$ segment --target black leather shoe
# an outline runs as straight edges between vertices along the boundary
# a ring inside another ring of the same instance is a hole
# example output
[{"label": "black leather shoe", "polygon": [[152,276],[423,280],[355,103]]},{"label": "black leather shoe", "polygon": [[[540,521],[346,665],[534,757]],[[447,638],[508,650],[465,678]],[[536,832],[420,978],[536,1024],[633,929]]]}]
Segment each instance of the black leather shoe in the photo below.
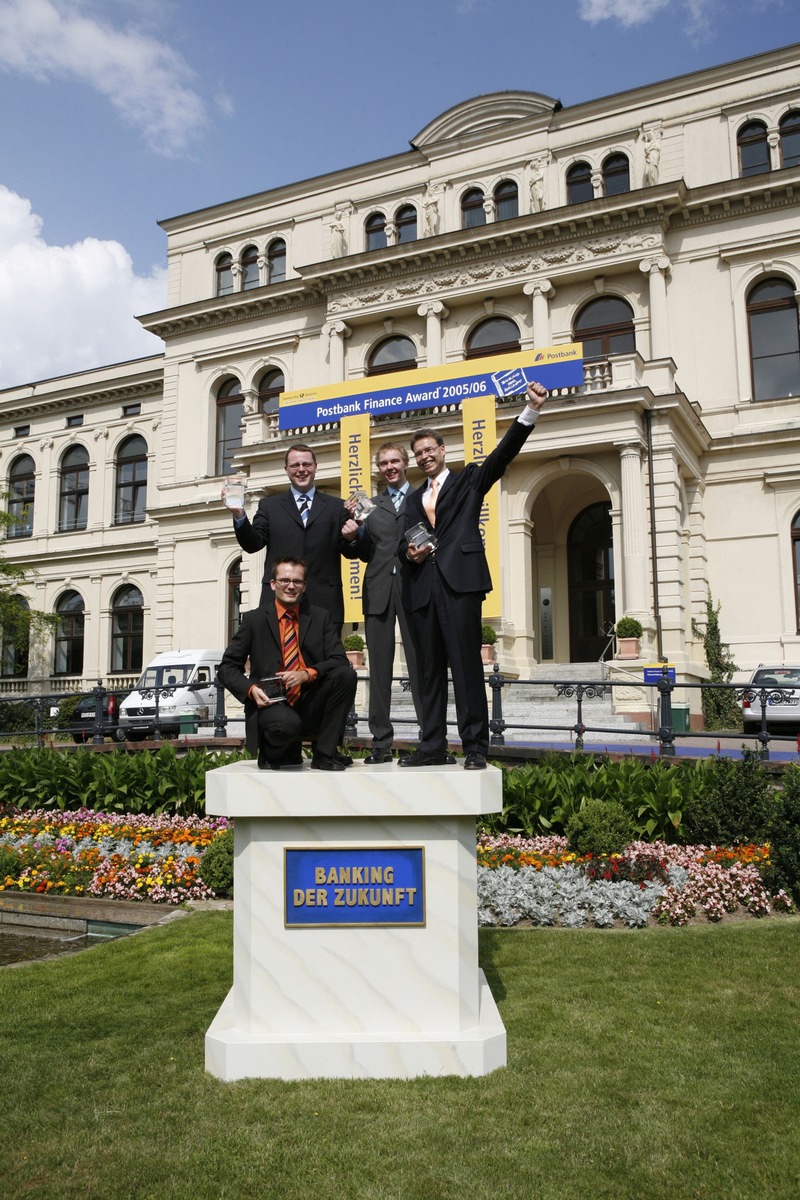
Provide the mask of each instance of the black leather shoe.
[{"label": "black leather shoe", "polygon": [[334,756],[334,760],[339,762],[345,768],[349,767],[353,765],[353,759],[349,754],[338,752]]},{"label": "black leather shoe", "polygon": [[311,767],[318,770],[343,772],[346,769],[345,764],[339,761],[338,757],[333,757],[319,753],[315,753],[312,758],[311,763]]},{"label": "black leather shoe", "polygon": [[464,762],[464,769],[469,770],[481,770],[487,768],[487,759],[482,753],[476,752],[471,752],[466,755]]},{"label": "black leather shoe", "polygon": [[366,764],[373,765],[387,763],[392,761],[392,756],[391,751],[385,751],[373,749],[370,754],[365,757],[364,761]]},{"label": "black leather shoe", "polygon": [[403,767],[417,767],[451,765],[455,763],[454,757],[446,752],[430,753],[417,750],[414,752],[398,759],[398,766]]},{"label": "black leather shoe", "polygon": [[280,766],[284,767],[302,767],[305,761],[301,752],[300,754],[282,758]]},{"label": "black leather shoe", "polygon": [[260,747],[258,753],[257,765],[259,770],[280,770],[280,762],[269,759],[265,747]]}]

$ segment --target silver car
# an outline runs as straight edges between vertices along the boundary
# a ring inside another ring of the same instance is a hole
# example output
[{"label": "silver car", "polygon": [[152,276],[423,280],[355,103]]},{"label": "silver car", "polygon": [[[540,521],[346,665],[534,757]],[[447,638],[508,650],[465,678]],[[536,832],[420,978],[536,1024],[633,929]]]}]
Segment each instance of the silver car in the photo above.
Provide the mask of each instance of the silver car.
[{"label": "silver car", "polygon": [[763,698],[768,728],[774,725],[800,725],[800,666],[777,665],[773,666],[761,664],[753,673],[742,694],[742,713],[745,730],[761,726]]}]

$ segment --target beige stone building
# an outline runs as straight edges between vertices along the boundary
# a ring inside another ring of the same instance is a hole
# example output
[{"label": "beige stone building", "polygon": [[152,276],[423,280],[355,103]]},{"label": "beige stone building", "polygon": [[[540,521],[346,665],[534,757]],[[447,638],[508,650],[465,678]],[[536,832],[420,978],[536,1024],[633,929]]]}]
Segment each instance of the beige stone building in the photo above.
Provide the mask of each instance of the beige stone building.
[{"label": "beige stone building", "polygon": [[[688,678],[704,677],[703,648],[692,632],[692,618],[703,618],[708,590],[721,605],[722,632],[743,672],[762,660],[800,662],[800,45],[570,107],[536,93],[507,92],[470,99],[430,121],[407,152],[166,220],[169,272],[167,308],[139,319],[166,343],[163,355],[0,392],[0,467],[18,522],[4,552],[38,573],[24,600],[64,618],[58,635],[26,665],[7,641],[3,648],[4,684],[24,691],[33,679],[57,686],[128,677],[156,651],[177,647],[225,645],[240,603],[256,602],[262,564],[240,554],[219,493],[231,468],[248,473],[251,499],[284,485],[283,451],[294,435],[278,432],[279,392],[399,369],[448,365],[471,357],[583,341],[585,386],[557,396],[501,486],[502,557],[499,659],[503,667],[526,678],[537,666],[598,660],[615,617],[635,615],[644,627],[642,658],[667,657]],[[302,431],[320,459],[319,484],[340,490],[339,427],[321,426]],[[425,416],[445,432],[451,466],[464,459],[459,410],[451,406]],[[407,438],[415,417],[375,420],[372,442]],[[518,409],[498,404],[499,432]]]}]

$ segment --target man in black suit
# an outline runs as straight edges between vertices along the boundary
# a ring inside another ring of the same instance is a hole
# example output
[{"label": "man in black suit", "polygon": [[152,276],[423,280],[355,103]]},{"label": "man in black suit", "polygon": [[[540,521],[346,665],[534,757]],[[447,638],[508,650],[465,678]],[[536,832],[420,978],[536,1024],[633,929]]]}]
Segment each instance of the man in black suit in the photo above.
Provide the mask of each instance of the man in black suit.
[{"label": "man in black suit", "polygon": [[372,497],[375,507],[360,527],[358,539],[350,553],[350,557],[358,557],[367,564],[363,580],[362,603],[369,660],[369,726],[372,737],[372,749],[365,761],[371,764],[390,762],[394,731],[390,716],[390,696],[395,653],[395,625],[399,622],[417,720],[421,723],[417,661],[407,614],[402,602],[401,563],[397,556],[398,545],[403,535],[406,497],[410,489],[406,477],[408,455],[405,448],[395,443],[385,443],[375,454],[376,467],[386,484],[386,489]]},{"label": "man in black suit", "polygon": [[459,733],[465,755],[465,769],[485,769],[489,743],[488,707],[481,656],[481,605],[492,584],[478,522],[484,497],[520,451],[531,432],[548,393],[542,385],[533,382],[527,386],[527,406],[510,427],[496,448],[479,464],[471,463],[459,472],[451,472],[445,465],[446,450],[442,436],[430,428],[417,431],[411,439],[411,449],[428,480],[408,498],[405,519],[406,531],[420,522],[435,533],[437,548],[419,547],[406,537],[398,549],[409,561],[404,598],[409,611],[421,674],[422,734],[417,752],[398,761],[404,767],[439,765],[454,761],[447,751],[446,713],[448,660],[452,674]]},{"label": "man in black suit", "polygon": [[[312,768],[329,771],[345,770],[345,757],[336,752],[339,737],[355,697],[357,678],[327,611],[316,606],[300,604],[306,587],[306,563],[291,557],[276,560],[270,575],[270,601],[246,613],[223,657],[217,674],[226,688],[245,706],[246,749],[258,754],[258,768],[263,769],[302,765],[302,739],[312,739]],[[275,679],[282,681],[286,697],[274,698]],[[249,658],[249,676],[243,673]]]},{"label": "man in black suit", "polygon": [[287,493],[261,498],[252,525],[243,509],[232,509],[236,538],[242,549],[250,554],[267,549],[260,604],[271,601],[269,564],[284,556],[302,559],[308,563],[307,603],[325,608],[340,632],[344,618],[344,609],[341,574],[341,554],[349,551],[348,542],[357,536],[358,528],[342,501],[315,488],[316,456],[310,447],[299,443],[289,447],[285,455],[285,470],[291,485]]}]

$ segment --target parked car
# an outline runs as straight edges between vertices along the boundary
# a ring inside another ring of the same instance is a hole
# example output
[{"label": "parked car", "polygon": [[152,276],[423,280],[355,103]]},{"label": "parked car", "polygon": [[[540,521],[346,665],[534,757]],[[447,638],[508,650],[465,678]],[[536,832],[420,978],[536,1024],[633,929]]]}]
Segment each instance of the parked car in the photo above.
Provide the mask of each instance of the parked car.
[{"label": "parked car", "polygon": [[177,735],[185,721],[206,721],[213,715],[216,691],[214,682],[223,651],[210,649],[192,649],[161,653],[149,664],[121,706],[120,727],[129,741],[141,740],[153,735],[155,727],[156,694],[158,695],[160,732],[165,736]]},{"label": "parked car", "polygon": [[742,701],[742,713],[745,730],[761,727],[762,714],[761,691],[765,690],[767,726],[780,726],[800,725],[800,666],[777,665],[773,666],[761,664],[753,673],[744,693]]},{"label": "parked car", "polygon": [[[93,739],[95,724],[95,696],[90,694],[81,698],[76,705],[70,718],[69,731],[75,743],[85,743]],[[104,737],[109,737],[121,742],[125,740],[125,731],[119,725],[119,715],[121,703],[129,693],[127,691],[119,693],[109,692],[103,698],[102,732]]]}]

